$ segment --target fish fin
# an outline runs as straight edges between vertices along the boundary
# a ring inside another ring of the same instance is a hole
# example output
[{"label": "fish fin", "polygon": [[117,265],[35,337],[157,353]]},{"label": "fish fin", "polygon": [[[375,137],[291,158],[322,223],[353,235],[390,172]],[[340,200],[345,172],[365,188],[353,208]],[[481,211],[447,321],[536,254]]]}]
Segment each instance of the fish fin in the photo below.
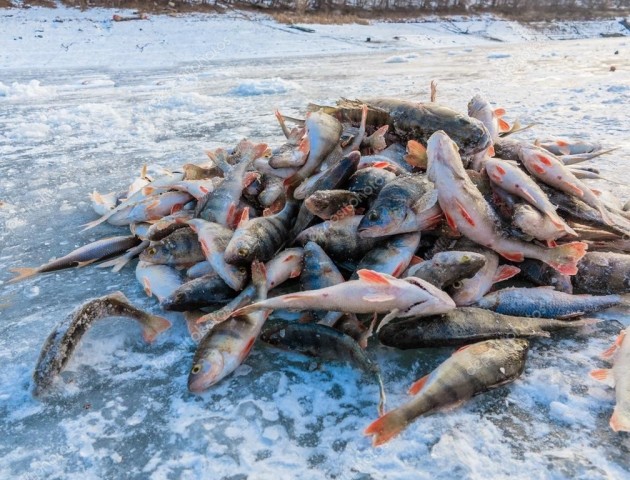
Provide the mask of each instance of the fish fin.
[{"label": "fish fin", "polygon": [[374,167],[372,168],[386,169],[392,165],[388,162],[380,161],[381,162],[376,162],[370,166]]},{"label": "fish fin", "polygon": [[423,258],[419,257],[421,256],[414,255],[413,256],[410,262],[410,266],[411,266],[424,262]]},{"label": "fish fin", "polygon": [[615,381],[612,369],[596,369],[589,372],[590,377],[612,388],[615,386]]},{"label": "fish fin", "polygon": [[587,244],[583,242],[571,242],[573,243],[566,244],[547,250],[549,258],[545,263],[546,263],[561,273],[567,275],[575,275],[578,271],[577,266],[577,262],[585,255],[588,248]]},{"label": "fish fin", "polygon": [[472,345],[470,344],[466,345],[465,345],[459,348],[454,352],[453,351],[453,355],[466,349],[470,347]]},{"label": "fish fin", "polygon": [[522,252],[496,252],[498,253],[502,256],[508,260],[516,262],[521,262],[524,260],[524,256]]},{"label": "fish fin", "polygon": [[241,352],[239,356],[239,361],[243,362],[249,354],[255,343],[257,337],[255,336],[250,339]]},{"label": "fish fin", "polygon": [[427,374],[412,384],[408,391],[408,394],[413,395],[415,395],[421,391],[422,389],[426,384],[431,374]]},{"label": "fish fin", "polygon": [[536,203],[536,201],[532,195],[525,189],[521,187],[519,187],[519,190],[524,199],[533,205],[537,204]]},{"label": "fish fin", "polygon": [[143,281],[143,287],[145,292],[148,297],[152,297],[152,291],[150,281],[148,278],[144,278]]},{"label": "fish fin", "polygon": [[509,123],[502,119],[498,119],[499,129],[500,132],[509,132],[511,129]]},{"label": "fish fin", "polygon": [[396,296],[389,294],[382,294],[374,293],[376,294],[371,294],[365,295],[361,298],[365,301],[371,303],[381,303],[390,301],[395,300]]},{"label": "fish fin", "polygon": [[257,260],[252,263],[251,269],[252,275],[252,281],[259,289],[262,286],[266,286],[267,282],[267,271],[264,263]]},{"label": "fish fin", "polygon": [[474,227],[476,225],[473,218],[471,216],[466,209],[466,208],[459,200],[455,200],[455,202],[458,208],[460,213],[469,224]]},{"label": "fish fin", "polygon": [[520,273],[521,270],[517,267],[509,265],[502,265],[497,268],[492,280],[492,283],[497,283],[511,278]]},{"label": "fish fin", "polygon": [[494,145],[492,145],[487,149],[486,154],[490,157],[494,157],[496,154],[495,150]]},{"label": "fish fin", "polygon": [[407,155],[404,156],[404,160],[410,165],[418,168],[425,169],[427,168],[428,157],[426,147],[414,140],[409,140],[407,144]]},{"label": "fish fin", "polygon": [[82,262],[77,262],[76,268],[79,268],[87,266],[99,260],[97,259],[92,259]]},{"label": "fish fin", "polygon": [[112,272],[116,273],[122,269],[123,267],[127,265],[132,258],[128,254],[123,254],[115,258],[99,264],[96,268],[106,268],[113,267]]},{"label": "fish fin", "polygon": [[547,240],[546,243],[547,247],[550,248],[554,248],[558,246],[557,242],[554,240]]},{"label": "fish fin", "polygon": [[384,125],[375,131],[369,138],[369,142],[372,148],[375,152],[379,152],[385,149],[387,146],[385,139],[385,135],[389,129],[389,125]]},{"label": "fish fin", "polygon": [[446,219],[448,226],[454,231],[452,232],[458,233],[457,225],[451,216],[445,211],[443,212]]},{"label": "fish fin", "polygon": [[385,275],[375,271],[366,269],[357,270],[357,274],[360,280],[370,283],[376,284],[389,285],[391,282]]},{"label": "fish fin", "polygon": [[144,340],[148,343],[152,343],[159,334],[165,331],[171,327],[171,323],[166,319],[159,316],[151,315],[149,316],[148,325],[143,325],[143,336]]},{"label": "fish fin", "polygon": [[626,334],[624,329],[622,330],[615,341],[613,345],[601,354],[602,358],[607,360],[612,358],[621,346],[624,340]]},{"label": "fish fin", "polygon": [[559,320],[565,320],[578,317],[583,315],[587,312],[581,311],[577,312],[573,312],[568,314],[556,316],[558,317],[555,317]]},{"label": "fish fin", "polygon": [[499,118],[505,115],[506,114],[506,110],[503,108],[496,108],[494,111],[494,115]]},{"label": "fish fin", "polygon": [[274,113],[280,125],[284,135],[288,140],[290,137],[290,132],[286,124],[282,115],[278,109],[277,108],[274,112]]},{"label": "fish fin", "polygon": [[95,227],[101,224],[107,220],[108,216],[106,215],[105,215],[96,220],[87,223],[81,226],[85,227],[80,231],[85,231]]},{"label": "fish fin", "polygon": [[226,216],[226,222],[228,227],[231,228],[237,223],[239,217],[238,216],[238,212],[237,205],[235,202],[231,202],[229,206],[228,205],[228,210]]},{"label": "fish fin", "polygon": [[387,324],[397,317],[400,312],[399,309],[394,309],[384,317],[379,324],[377,328],[377,333]]},{"label": "fish fin", "polygon": [[378,446],[390,440],[397,435],[407,426],[408,422],[402,414],[396,410],[393,410],[374,421],[363,431],[365,436],[374,435],[372,442],[373,446]]},{"label": "fish fin", "polygon": [[9,270],[18,275],[7,282],[9,283],[15,283],[27,278],[37,275],[39,272],[39,268],[13,268]]},{"label": "fish fin", "polygon": [[247,205],[241,212],[240,217],[237,224],[237,229],[240,228],[246,224],[249,220],[249,208]]},{"label": "fish fin", "polygon": [[610,420],[610,425],[612,429],[616,432],[621,431],[630,432],[630,419],[621,417],[616,406],[613,412],[613,414]]},{"label": "fish fin", "polygon": [[602,217],[602,219],[606,224],[610,226],[614,226],[615,224],[614,220],[611,218],[609,213],[601,202],[599,202],[598,207],[597,207]]},{"label": "fish fin", "polygon": [[260,173],[258,172],[246,172],[243,178],[242,184],[243,188],[244,189],[251,185],[253,183],[260,178]]},{"label": "fish fin", "polygon": [[536,154],[537,159],[543,164],[547,166],[552,166],[553,163],[546,155],[542,154]]},{"label": "fish fin", "polygon": [[255,303],[242,307],[234,311],[230,314],[230,318],[242,316],[258,310],[264,308],[259,306],[259,303]]},{"label": "fish fin", "polygon": [[569,189],[576,195],[581,197],[584,195],[584,191],[577,186],[570,182],[565,180],[564,179],[561,183],[567,187]]},{"label": "fish fin", "polygon": [[374,313],[373,317],[367,330],[360,335],[358,342],[362,349],[366,349],[368,345],[368,340],[373,334],[378,318],[378,314]]}]

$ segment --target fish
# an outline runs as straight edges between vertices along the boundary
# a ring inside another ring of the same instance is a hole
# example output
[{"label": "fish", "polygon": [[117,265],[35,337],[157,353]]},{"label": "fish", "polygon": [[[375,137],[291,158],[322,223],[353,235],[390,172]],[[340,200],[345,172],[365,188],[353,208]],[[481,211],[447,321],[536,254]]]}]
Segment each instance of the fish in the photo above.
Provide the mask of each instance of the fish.
[{"label": "fish", "polygon": [[[387,274],[397,278],[400,277],[410,264],[414,257],[420,242],[420,232],[396,235],[388,238],[381,246],[377,246],[366,254],[359,262],[357,266],[357,271],[365,269]],[[359,278],[356,272],[351,277],[351,279]]]},{"label": "fish", "polygon": [[194,279],[212,273],[216,273],[212,267],[212,265],[206,260],[194,264],[189,268],[188,268],[186,272],[186,276],[190,279]]},{"label": "fish", "polygon": [[280,248],[287,242],[289,233],[300,205],[294,200],[288,200],[282,210],[276,214],[252,219],[245,219],[238,225],[225,249],[224,256],[225,263],[237,265],[249,264],[254,260],[265,262],[269,261]]},{"label": "fish", "polygon": [[170,322],[164,318],[147,313],[134,307],[122,292],[116,292],[99,298],[91,299],[76,309],[63,320],[56,325],[44,343],[33,374],[35,396],[41,396],[49,390],[54,381],[65,367],[83,336],[96,321],[109,317],[122,317],[134,319],[141,325],[144,340],[149,343],[153,342],[159,334],[171,327]]},{"label": "fish", "polygon": [[[255,311],[248,314],[240,314],[217,325],[201,339],[195,352],[188,378],[188,390],[194,393],[201,393],[232,373],[246,359],[254,345],[267,318],[267,314],[262,311]],[[264,301],[267,295],[266,274],[263,262],[255,261],[252,264],[252,280],[256,286],[257,301]]]},{"label": "fish", "polygon": [[612,368],[608,369],[597,369],[590,372],[591,377],[615,389],[616,395],[616,404],[613,413],[609,422],[611,428],[616,432],[622,431],[626,432],[630,432],[630,384],[628,374],[630,366],[630,351],[629,328],[621,331],[613,346],[606,350],[602,355],[603,358],[613,362]]},{"label": "fish", "polygon": [[617,294],[597,296],[586,294],[574,295],[554,290],[548,287],[538,287],[534,288],[508,288],[496,291],[486,295],[474,305],[482,308],[489,309],[505,315],[524,316],[540,318],[555,318],[562,319],[580,316],[615,306],[621,302],[621,297]]},{"label": "fish", "polygon": [[387,413],[372,423],[365,429],[364,434],[372,437],[373,446],[381,445],[392,439],[417,418],[439,409],[452,408],[463,403],[474,396],[514,381],[523,373],[530,343],[524,339],[494,339],[468,345],[459,349],[432,372],[413,384],[409,392],[414,395],[409,402]]},{"label": "fish", "polygon": [[484,165],[486,171],[492,183],[496,184],[504,190],[523,199],[548,216],[555,226],[562,229],[568,234],[573,235],[577,235],[556,212],[556,207],[551,203],[543,190],[539,187],[537,183],[517,166],[509,162],[503,161],[499,159],[488,159]]},{"label": "fish", "polygon": [[559,190],[579,198],[586,203],[599,211],[604,222],[608,225],[614,224],[614,220],[610,216],[604,204],[588,186],[581,181],[554,155],[538,148],[522,147],[520,151],[520,160],[527,170],[535,177],[539,179],[543,182]]},{"label": "fish", "polygon": [[38,267],[25,267],[11,268],[10,271],[18,274],[7,283],[15,283],[39,274],[71,268],[85,266],[121,253],[139,244],[140,240],[134,236],[125,235],[104,238],[83,246],[60,258],[52,260]]},{"label": "fish", "polygon": [[217,273],[212,272],[184,283],[171,293],[160,301],[160,305],[164,310],[175,311],[184,311],[207,307],[214,305],[227,303],[235,297],[236,293]]},{"label": "fish", "polygon": [[450,227],[460,232],[472,241],[495,251],[508,260],[518,262],[527,257],[541,260],[564,274],[571,275],[577,273],[577,263],[587,251],[587,244],[580,242],[569,243],[553,248],[545,248],[518,240],[505,237],[499,226],[497,215],[472,182],[464,170],[455,143],[443,132],[436,132],[431,138],[428,145],[429,177],[434,182],[438,192],[438,201]]},{"label": "fish", "polygon": [[247,278],[247,272],[245,268],[233,265],[226,262],[224,254],[233,234],[232,230],[218,223],[206,221],[200,218],[196,218],[186,222],[196,232],[203,253],[206,259],[212,266],[215,272],[233,289],[239,291],[243,288]]},{"label": "fish", "polygon": [[361,197],[356,193],[346,190],[320,190],[315,192],[305,199],[304,204],[310,213],[324,220],[328,220],[334,217],[337,219],[347,216],[353,216],[361,204]]},{"label": "fish", "polygon": [[354,151],[345,156],[329,168],[316,177],[314,176],[307,180],[294,191],[293,195],[295,199],[301,200],[306,198],[317,191],[336,187],[346,183],[349,178],[355,173],[361,157],[360,152]]},{"label": "fish", "polygon": [[[302,291],[310,291],[337,285],[342,283],[346,280],[333,261],[317,243],[313,242],[309,242],[304,245],[303,267],[300,276],[300,283]],[[311,312],[316,321],[328,326],[332,326],[343,316],[343,312],[335,311],[330,311],[326,312],[317,310]]]},{"label": "fish", "polygon": [[[280,252],[265,264],[267,284],[267,290],[269,291],[282,284],[289,279],[299,277],[302,271],[302,267],[304,252],[302,248],[289,248]],[[220,309],[202,316],[196,320],[199,324],[207,322],[211,322],[211,324],[217,324],[228,319],[235,310],[250,303],[256,299],[256,285],[252,282],[247,286],[233,299]]]},{"label": "fish", "polygon": [[388,315],[380,322],[381,327],[394,318],[403,318],[411,316],[443,313],[455,307],[454,303],[448,295],[427,282],[413,277],[401,279],[369,270],[358,270],[358,280],[350,280],[340,284],[311,291],[291,293],[279,296],[241,308],[234,313],[236,316],[263,309],[268,310],[280,309],[299,310],[324,310],[349,313],[384,313]]},{"label": "fish", "polygon": [[[454,282],[449,292],[457,306],[466,306],[471,305],[477,302],[491,289],[494,284],[508,279],[513,277],[519,273],[520,269],[511,265],[499,265],[499,258],[497,254],[486,248],[478,248],[472,251],[482,254],[485,258],[485,265],[471,277],[460,280]],[[466,245],[466,250],[471,249],[470,245]]]},{"label": "fish", "polygon": [[567,236],[567,229],[571,230],[577,237],[577,235],[574,230],[569,227],[563,228],[552,222],[550,218],[529,205],[523,203],[516,205],[513,214],[512,223],[524,233],[529,236],[538,240],[547,242],[548,246],[552,247],[556,245],[556,240]]},{"label": "fish", "polygon": [[344,262],[359,260],[369,251],[373,249],[382,240],[378,238],[365,238],[358,235],[357,229],[361,222],[363,217],[361,214],[356,216],[343,218],[336,221],[329,220],[311,227],[302,231],[295,239],[295,243],[302,246],[311,241],[319,244],[333,260]]},{"label": "fish", "polygon": [[272,154],[269,160],[269,165],[275,168],[299,167],[303,166],[309,153],[309,141],[302,141],[306,130],[300,127],[289,130],[285,123],[284,118],[278,110],[275,113],[287,140],[285,144],[276,149],[272,150]]},{"label": "fish", "polygon": [[[527,259],[519,264],[521,276],[538,286],[551,286],[556,290],[569,294],[573,293],[573,288],[572,281],[573,277],[561,274],[554,269],[543,263],[537,260]],[[589,251],[581,261],[582,263],[591,253]],[[578,264],[578,275],[579,275],[580,264]]]},{"label": "fish", "polygon": [[213,159],[220,163],[219,167],[224,171],[224,181],[198,203],[195,212],[195,217],[211,222],[217,223],[225,227],[232,228],[239,219],[238,206],[242,191],[248,183],[245,173],[252,163],[263,156],[268,148],[266,144],[254,144],[247,140],[242,140],[236,147],[231,159],[223,160],[221,155],[215,155]]},{"label": "fish", "polygon": [[187,227],[186,221],[193,218],[192,212],[185,210],[180,210],[180,211],[164,217],[151,224],[146,233],[146,238],[151,241],[160,241],[178,229]]},{"label": "fish", "polygon": [[546,139],[541,140],[537,140],[536,145],[555,155],[568,155],[592,153],[601,149],[601,144],[590,142],[583,140]]},{"label": "fish", "polygon": [[143,287],[145,292],[149,297],[154,296],[161,302],[172,294],[184,283],[178,271],[173,267],[166,265],[158,265],[139,261],[137,265],[135,273],[138,281]]},{"label": "fish", "polygon": [[501,118],[505,114],[505,110],[500,108],[494,109],[490,103],[481,94],[477,94],[468,102],[468,115],[471,117],[481,121],[488,131],[493,143],[500,139],[500,133],[511,130],[509,124]]},{"label": "fish", "polygon": [[348,191],[355,193],[360,197],[361,201],[369,205],[376,199],[384,186],[397,178],[397,175],[383,168],[370,167],[359,170],[352,175],[348,181],[347,186]]},{"label": "fish", "polygon": [[435,254],[430,260],[422,261],[411,266],[406,272],[406,276],[413,276],[424,280],[443,290],[455,283],[471,277],[486,265],[486,257],[482,254],[474,252],[460,251],[448,251]]},{"label": "fish", "polygon": [[536,318],[504,315],[483,309],[471,307],[461,307],[441,315],[403,320],[390,323],[379,332],[379,341],[386,346],[404,349],[431,348],[461,346],[472,343],[491,339],[506,338],[524,338],[549,337],[551,332],[567,328],[577,328],[592,324],[593,320],[579,320],[567,321],[554,319]]},{"label": "fish", "polygon": [[155,242],[151,242],[150,246],[140,254],[140,260],[146,262],[156,264],[163,264],[175,266],[189,266],[205,260],[205,256],[196,234],[191,228],[182,228],[175,231],[160,241]]},{"label": "fish", "polygon": [[265,178],[263,191],[258,195],[257,199],[263,207],[271,207],[275,202],[283,199],[285,192],[282,180],[279,178],[268,175],[263,178]]},{"label": "fish", "polygon": [[308,157],[305,163],[299,168],[295,174],[287,179],[285,184],[293,189],[313,174],[325,158],[335,147],[338,143],[342,132],[342,125],[337,119],[323,112],[309,112],[306,118],[305,125],[309,151]]},{"label": "fish", "polygon": [[148,240],[145,240],[136,246],[131,248],[121,255],[105,262],[103,262],[97,265],[97,268],[108,268],[112,267],[112,272],[116,273],[126,266],[129,262],[142,253],[145,249],[149,247],[150,243]]},{"label": "fish", "polygon": [[359,235],[363,238],[385,236],[394,233],[400,233],[400,228],[410,212],[413,205],[426,194],[433,190],[433,183],[428,180],[424,174],[401,175],[383,187],[378,196],[363,218],[358,228]]},{"label": "fish", "polygon": [[576,275],[571,278],[573,287],[575,293],[587,293],[603,295],[630,293],[630,255],[622,253],[608,252],[588,252],[578,264],[578,271]]},{"label": "fish", "polygon": [[348,362],[359,367],[367,374],[375,379],[379,387],[380,397],[378,407],[378,414],[383,415],[386,401],[386,395],[380,371],[378,364],[371,360],[356,341],[348,335],[330,327],[314,323],[303,323],[285,322],[284,324],[273,329],[264,331],[261,337],[263,341],[276,347],[324,360]]},{"label": "fish", "polygon": [[197,200],[200,200],[213,191],[216,185],[220,185],[222,181],[218,176],[216,180],[210,179],[182,180],[171,185],[171,189],[178,191],[186,192]]},{"label": "fish", "polygon": [[101,216],[105,215],[116,207],[118,203],[120,197],[120,193],[116,192],[112,192],[107,194],[101,194],[95,190],[90,194],[90,199],[92,202],[92,207],[95,212],[96,213]]}]

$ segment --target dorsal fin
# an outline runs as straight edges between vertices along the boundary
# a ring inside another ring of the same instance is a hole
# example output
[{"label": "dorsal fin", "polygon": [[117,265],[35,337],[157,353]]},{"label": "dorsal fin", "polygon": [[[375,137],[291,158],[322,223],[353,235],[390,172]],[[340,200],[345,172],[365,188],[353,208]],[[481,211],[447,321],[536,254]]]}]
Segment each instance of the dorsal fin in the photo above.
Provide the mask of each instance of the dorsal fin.
[{"label": "dorsal fin", "polygon": [[368,283],[381,284],[387,285],[390,284],[390,280],[382,274],[371,270],[366,269],[362,269],[357,271],[357,275],[359,276],[359,279],[368,282]]}]

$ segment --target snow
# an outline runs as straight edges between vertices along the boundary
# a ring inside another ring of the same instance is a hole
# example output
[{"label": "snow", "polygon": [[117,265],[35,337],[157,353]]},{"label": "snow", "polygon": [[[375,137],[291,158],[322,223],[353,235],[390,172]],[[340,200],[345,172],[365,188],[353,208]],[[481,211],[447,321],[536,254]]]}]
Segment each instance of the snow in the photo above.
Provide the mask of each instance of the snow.
[{"label": "snow", "polygon": [[[552,27],[541,31],[486,17],[445,22],[335,26],[314,26],[315,34],[296,31],[262,17],[192,15],[180,17],[155,16],[147,21],[112,24],[110,10],[0,10],[0,293],[0,478],[397,478],[627,478],[630,437],[609,430],[615,393],[588,378],[589,370],[604,366],[598,355],[610,345],[621,326],[630,324],[625,307],[601,315],[607,322],[533,342],[525,373],[515,384],[480,396],[458,409],[414,421],[395,441],[375,450],[361,432],[376,415],[378,387],[351,366],[330,362],[321,364],[259,344],[238,372],[199,397],[187,392],[186,380],[194,348],[180,314],[166,314],[174,326],[153,345],[145,345],[135,322],[108,319],[87,334],[63,376],[58,392],[43,402],[30,396],[32,368],[50,329],[84,300],[120,289],[138,306],[159,313],[155,300],[147,298],[129,266],[117,274],[90,267],[47,275],[9,285],[10,268],[40,264],[80,245],[122,230],[106,225],[81,233],[81,225],[93,219],[88,193],[118,191],[130,183],[147,163],[168,167],[204,160],[204,149],[234,144],[244,136],[278,146],[283,139],[273,109],[300,118],[308,101],[325,104],[338,99],[392,94],[417,100],[428,99],[430,79],[438,80],[438,100],[461,111],[476,92],[507,109],[506,120],[540,124],[523,136],[580,138],[620,149],[593,162],[605,176],[621,179],[629,175],[630,140],[627,135],[630,76],[629,44],[624,38],[586,39],[614,29],[614,21],[577,25],[583,39],[554,43]],[[371,349],[382,369],[390,409],[407,401],[407,387],[450,355],[450,349],[401,352],[382,347]],[[596,181],[592,185],[612,189],[623,202],[630,196],[627,187]],[[395,56],[409,61],[384,64]]]}]

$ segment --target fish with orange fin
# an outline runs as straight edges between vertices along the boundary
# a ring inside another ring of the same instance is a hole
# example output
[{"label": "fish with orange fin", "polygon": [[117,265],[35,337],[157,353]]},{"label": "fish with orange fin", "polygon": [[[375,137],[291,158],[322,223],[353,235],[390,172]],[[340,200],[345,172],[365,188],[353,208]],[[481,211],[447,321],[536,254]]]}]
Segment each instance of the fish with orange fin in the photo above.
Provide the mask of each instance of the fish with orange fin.
[{"label": "fish with orange fin", "polygon": [[184,283],[178,271],[171,266],[154,264],[140,261],[137,265],[135,273],[137,279],[144,289],[146,294],[150,297],[154,296],[161,302],[172,294]]},{"label": "fish with orange fin", "polygon": [[462,347],[433,371],[413,384],[408,393],[415,395],[409,402],[387,413],[369,425],[363,433],[367,436],[372,436],[373,445],[378,446],[387,442],[399,434],[411,423],[419,417],[438,410],[457,407],[474,396],[514,381],[523,373],[530,343],[524,339],[493,339]]},{"label": "fish with orange fin", "polygon": [[240,214],[238,207],[242,191],[246,187],[247,178],[246,171],[254,161],[266,154],[267,144],[255,144],[247,140],[242,140],[236,147],[230,159],[233,164],[228,161],[219,166],[224,170],[224,181],[200,201],[197,205],[195,216],[208,221],[212,221],[229,228],[233,228],[238,221]]},{"label": "fish with orange fin", "polygon": [[535,207],[549,217],[553,224],[562,229],[569,235],[577,235],[575,231],[570,227],[566,223],[559,215],[556,211],[556,207],[552,204],[548,197],[538,185],[535,181],[516,165],[510,162],[497,159],[488,159],[484,165],[486,171],[491,182],[497,185],[506,191],[523,199]]},{"label": "fish with orange fin", "polygon": [[104,238],[83,246],[60,258],[52,260],[45,264],[38,267],[26,268],[22,267],[9,269],[18,275],[8,282],[14,283],[39,274],[49,272],[76,267],[81,267],[103,259],[105,259],[124,252],[140,243],[140,240],[134,236],[127,235]]},{"label": "fish with orange fin", "polygon": [[[254,311],[247,314],[239,314],[221,323],[209,331],[200,341],[194,356],[193,363],[188,379],[188,389],[194,393],[200,393],[207,389],[232,373],[246,359],[254,345],[267,318],[267,313],[263,311]],[[267,281],[265,269],[263,262],[254,261],[252,265],[252,280],[256,288],[256,297],[258,301],[263,301],[267,296]]]},{"label": "fish with orange fin", "polygon": [[586,254],[587,244],[580,242],[571,243],[552,248],[544,248],[537,245],[506,237],[500,229],[497,215],[465,171],[455,143],[442,131],[437,131],[430,139],[428,145],[429,166],[428,171],[429,178],[435,182],[440,206],[450,227],[460,232],[472,241],[495,251],[510,261],[519,262],[526,258],[533,258],[543,261],[564,274],[571,275],[577,273],[577,262]]},{"label": "fish with orange fin", "polygon": [[156,337],[171,326],[170,322],[164,318],[147,313],[134,307],[121,292],[115,292],[106,296],[89,300],[71,313],[55,327],[48,337],[42,348],[33,376],[35,386],[34,395],[38,396],[48,391],[57,377],[65,367],[83,336],[96,321],[110,317],[122,317],[134,319],[141,325],[145,341],[152,343]]},{"label": "fish with orange fin", "polygon": [[324,310],[349,313],[386,313],[386,317],[381,321],[381,325],[388,323],[391,319],[443,313],[456,307],[448,295],[426,281],[412,277],[401,279],[369,270],[358,270],[358,280],[351,280],[332,286],[315,290],[286,294],[249,305],[238,310],[233,314],[236,316],[259,310],[289,309],[294,310]]},{"label": "fish with orange fin", "polygon": [[600,369],[594,370],[590,373],[591,377],[615,389],[616,395],[616,404],[610,422],[611,428],[616,432],[622,431],[626,432],[630,432],[630,377],[628,373],[630,370],[630,335],[628,335],[630,329],[624,329],[619,335],[612,347],[605,351],[602,355],[603,358],[612,362],[613,366],[609,369]]},{"label": "fish with orange fin", "polygon": [[577,197],[600,212],[602,218],[607,225],[614,225],[614,221],[611,217],[604,204],[597,196],[596,193],[574,175],[563,163],[551,153],[537,147],[525,146],[521,148],[519,156],[521,161],[525,167],[532,175],[548,185],[553,187],[566,193]]}]

